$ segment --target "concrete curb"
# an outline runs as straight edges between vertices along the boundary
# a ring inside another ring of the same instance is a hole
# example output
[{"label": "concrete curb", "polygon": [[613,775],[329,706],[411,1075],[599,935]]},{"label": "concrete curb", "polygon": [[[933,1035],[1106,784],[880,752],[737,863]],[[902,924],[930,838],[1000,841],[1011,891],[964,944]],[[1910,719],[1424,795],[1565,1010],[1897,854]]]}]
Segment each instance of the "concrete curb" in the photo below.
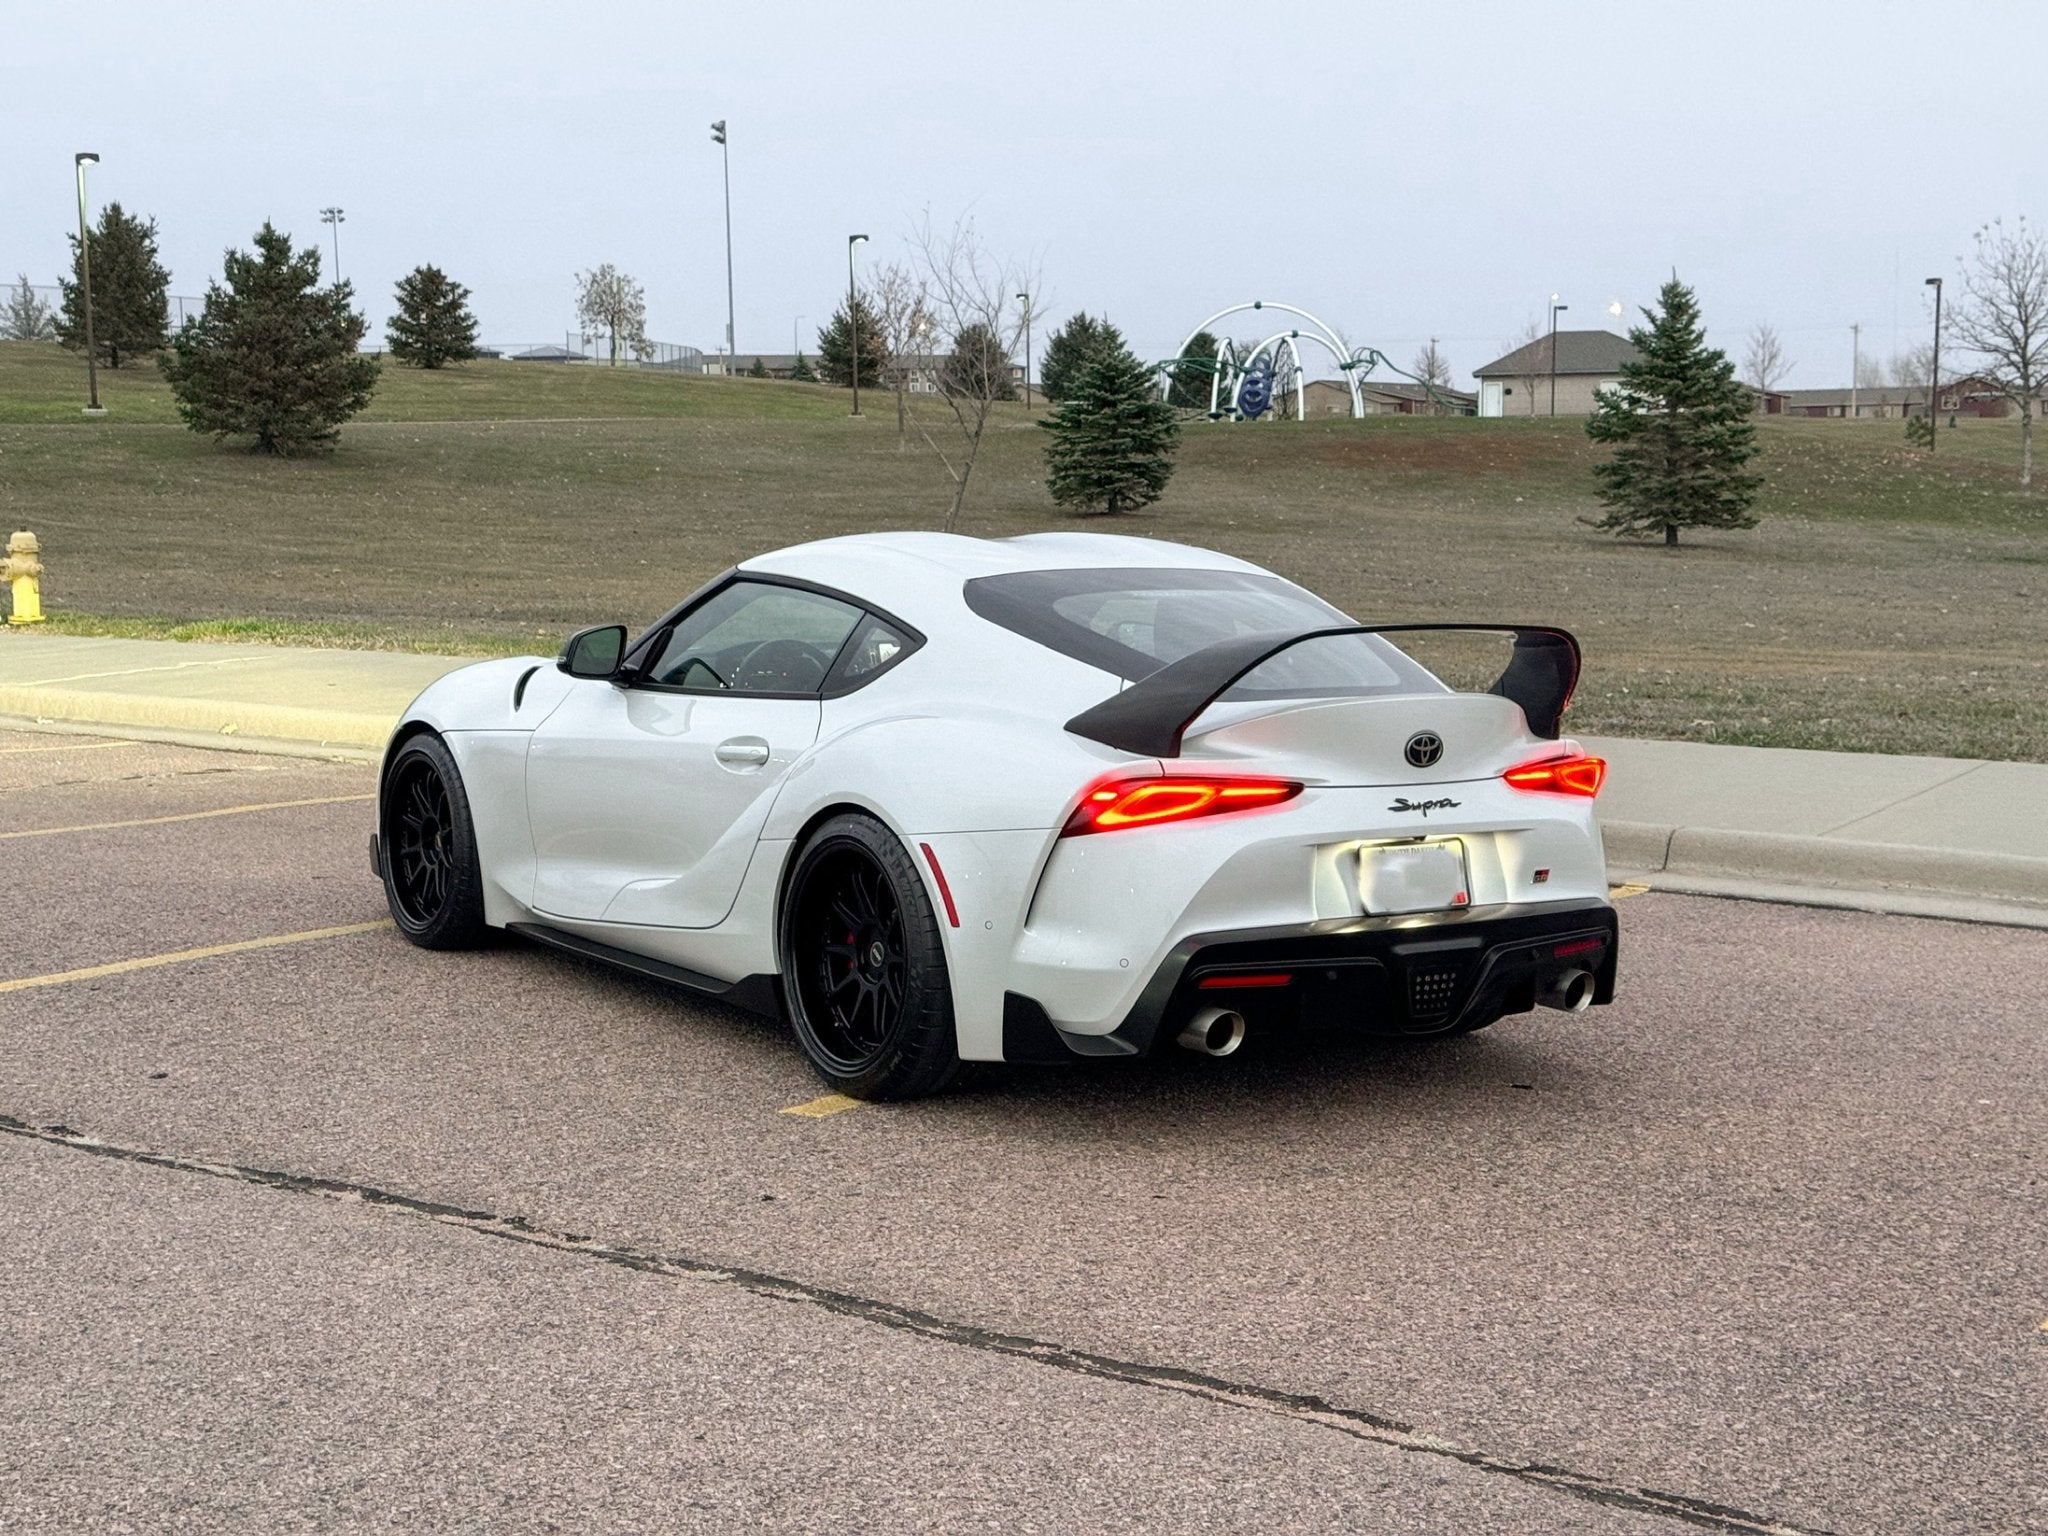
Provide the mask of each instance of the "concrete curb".
[{"label": "concrete curb", "polygon": [[392,717],[274,704],[66,689],[40,685],[0,685],[0,713],[32,720],[103,726],[111,730],[134,728],[181,732],[203,737],[251,737],[366,750],[383,748],[394,722]]},{"label": "concrete curb", "polygon": [[1615,867],[1648,873],[1715,880],[1763,881],[1791,888],[1929,892],[1967,898],[2048,906],[2048,858],[1866,842],[1828,837],[1614,822],[1602,824],[1608,860]]}]

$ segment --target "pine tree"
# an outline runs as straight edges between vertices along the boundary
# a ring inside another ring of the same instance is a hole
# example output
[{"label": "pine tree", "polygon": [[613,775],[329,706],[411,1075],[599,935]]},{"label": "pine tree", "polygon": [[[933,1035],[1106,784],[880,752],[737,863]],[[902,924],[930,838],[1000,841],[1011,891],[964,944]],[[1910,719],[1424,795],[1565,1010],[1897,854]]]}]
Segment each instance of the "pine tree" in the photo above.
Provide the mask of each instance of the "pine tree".
[{"label": "pine tree", "polygon": [[294,255],[290,238],[266,223],[255,237],[255,254],[230,249],[224,257],[225,286],[210,282],[202,315],[182,328],[159,360],[189,427],[218,437],[253,436],[256,450],[286,455],[333,446],[341,423],[367,405],[380,369],[377,360],[358,351],[368,326],[353,308],[349,283],[320,287],[317,247]]},{"label": "pine tree", "polygon": [[1122,345],[1087,360],[1071,380],[1069,394],[1041,424],[1052,435],[1046,446],[1047,486],[1057,504],[1113,514],[1142,507],[1158,499],[1172,473],[1174,449],[1179,430],[1173,407],[1160,398],[1149,370]]},{"label": "pine tree", "polygon": [[[169,327],[168,272],[157,258],[156,223],[127,215],[118,203],[108,203],[90,240],[93,338],[97,360],[114,369],[139,355],[163,349]],[[75,351],[85,344],[84,257],[77,235],[71,235],[72,267],[69,279],[60,278],[61,313],[57,323],[58,340]]]},{"label": "pine tree", "polygon": [[20,274],[17,286],[8,292],[4,305],[0,305],[0,338],[21,341],[40,341],[52,339],[55,333],[52,311],[35,291],[26,274]]},{"label": "pine tree", "polygon": [[1211,332],[1199,331],[1182,349],[1179,360],[1173,369],[1170,402],[1177,409],[1208,411],[1219,341]]},{"label": "pine tree", "polygon": [[803,354],[798,352],[789,376],[791,381],[800,382],[817,382],[817,375]]},{"label": "pine tree", "polygon": [[1757,452],[1750,391],[1736,379],[1734,365],[1720,350],[1707,347],[1694,293],[1674,277],[1661,290],[1658,311],[1642,311],[1650,326],[1629,332],[1639,359],[1623,366],[1621,385],[1601,393],[1586,429],[1593,441],[1614,445],[1614,457],[1594,469],[1601,499],[1610,509],[1595,526],[1621,534],[1646,534],[1662,528],[1666,545],[1677,545],[1681,527],[1750,528],[1758,521],[1749,511],[1762,480],[1742,468]]},{"label": "pine tree", "polygon": [[[863,383],[881,387],[889,359],[878,314],[866,295],[856,295],[851,301],[857,321],[859,376]],[[842,303],[827,326],[819,334],[818,372],[826,382],[844,387],[852,382],[852,350],[850,337],[848,303]]]},{"label": "pine tree", "polygon": [[757,356],[753,360],[752,365],[746,375],[751,378],[762,379],[770,377],[769,371],[766,367],[761,357]]},{"label": "pine tree", "polygon": [[1126,344],[1121,334],[1106,318],[1096,319],[1083,312],[1075,315],[1048,340],[1040,370],[1040,387],[1047,400],[1056,403],[1066,398],[1085,363],[1097,356],[1123,350]]},{"label": "pine tree", "polygon": [[1016,400],[1012,361],[992,328],[984,323],[974,323],[963,328],[955,338],[953,349],[941,366],[941,385],[945,390],[973,399]]},{"label": "pine tree", "polygon": [[394,290],[397,310],[386,328],[389,350],[400,362],[431,370],[476,357],[477,321],[468,306],[471,291],[431,265],[421,265],[401,279]]}]

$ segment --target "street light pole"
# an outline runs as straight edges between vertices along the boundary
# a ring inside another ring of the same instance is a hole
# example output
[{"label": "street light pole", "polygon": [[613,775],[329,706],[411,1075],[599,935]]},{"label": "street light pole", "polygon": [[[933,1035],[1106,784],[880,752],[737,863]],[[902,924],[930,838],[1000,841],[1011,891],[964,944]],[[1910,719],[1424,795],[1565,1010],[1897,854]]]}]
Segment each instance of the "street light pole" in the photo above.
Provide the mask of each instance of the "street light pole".
[{"label": "street light pole", "polygon": [[859,399],[858,316],[854,263],[854,247],[869,240],[866,234],[855,234],[848,237],[848,268],[849,272],[848,327],[852,392],[852,417],[860,418]]},{"label": "street light pole", "polygon": [[1549,415],[1555,418],[1557,362],[1556,348],[1557,330],[1557,316],[1561,311],[1568,310],[1569,306],[1558,302],[1558,294],[1552,293],[1550,304],[1549,376]]},{"label": "street light pole", "polygon": [[1026,348],[1026,366],[1024,378],[1025,392],[1025,404],[1028,410],[1031,406],[1032,347],[1031,326],[1032,319],[1030,295],[1026,292],[1016,295],[1023,307],[1023,313]]},{"label": "street light pole", "polygon": [[1938,276],[1925,279],[1925,285],[1935,289],[1935,316],[1933,350],[1930,362],[1929,428],[1929,450],[1933,453],[1938,439],[1938,387],[1943,279]]},{"label": "street light pole", "polygon": [[338,235],[339,225],[345,221],[344,210],[336,205],[321,209],[321,221],[329,225],[333,231],[334,273],[334,286],[339,286],[342,280],[338,251]]},{"label": "street light pole", "polygon": [[726,335],[727,350],[733,370],[736,371],[736,319],[734,305],[732,238],[730,191],[729,154],[725,120],[720,120],[711,124],[713,141],[721,148],[724,173],[724,195],[728,281],[728,325]]},{"label": "street light pole", "polygon": [[794,318],[792,325],[792,364],[800,352],[799,338],[803,320],[808,317],[799,315]]},{"label": "street light pole", "polygon": [[90,238],[87,216],[85,165],[99,163],[99,155],[91,152],[79,152],[74,156],[79,206],[80,252],[85,328],[85,348],[88,365],[89,403],[85,409],[88,414],[100,414],[103,410],[97,393],[95,349],[93,331],[93,310],[90,271]]}]

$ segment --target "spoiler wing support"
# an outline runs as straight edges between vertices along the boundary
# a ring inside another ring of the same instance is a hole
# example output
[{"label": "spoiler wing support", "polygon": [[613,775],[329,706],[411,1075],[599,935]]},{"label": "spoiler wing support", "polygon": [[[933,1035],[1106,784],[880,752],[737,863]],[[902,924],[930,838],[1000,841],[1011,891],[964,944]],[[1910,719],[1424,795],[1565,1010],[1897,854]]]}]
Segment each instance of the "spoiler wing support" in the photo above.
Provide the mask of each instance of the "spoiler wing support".
[{"label": "spoiler wing support", "polygon": [[1069,732],[1136,755],[1163,758],[1179,757],[1185,731],[1211,703],[1264,661],[1296,645],[1313,640],[1347,635],[1431,632],[1483,632],[1512,634],[1515,646],[1507,666],[1487,691],[1521,706],[1533,734],[1555,740],[1580,672],[1580,648],[1570,632],[1547,626],[1484,624],[1398,624],[1375,626],[1341,626],[1294,633],[1266,633],[1237,636],[1198,650],[1165,666],[1065,722]]}]

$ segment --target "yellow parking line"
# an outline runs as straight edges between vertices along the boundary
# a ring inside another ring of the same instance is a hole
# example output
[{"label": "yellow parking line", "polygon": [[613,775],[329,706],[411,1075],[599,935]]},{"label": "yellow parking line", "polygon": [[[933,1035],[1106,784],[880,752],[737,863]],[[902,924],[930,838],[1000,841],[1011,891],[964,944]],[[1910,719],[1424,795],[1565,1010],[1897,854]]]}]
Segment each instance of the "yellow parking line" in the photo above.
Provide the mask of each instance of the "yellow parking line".
[{"label": "yellow parking line", "polygon": [[0,840],[111,830],[181,822],[289,808],[317,806],[368,801],[376,797],[372,794],[348,795],[240,805],[224,808],[139,819],[0,833]]},{"label": "yellow parking line", "polygon": [[57,973],[0,981],[0,993],[59,985],[203,959],[330,938],[362,934],[394,927],[389,918],[380,920],[263,937],[131,959]]},{"label": "yellow parking line", "polygon": [[1652,888],[1646,884],[1632,883],[1624,883],[1610,888],[1610,899],[1615,900],[1627,899],[1648,893]]},{"label": "yellow parking line", "polygon": [[0,748],[0,755],[16,755],[20,754],[131,748],[142,744],[134,741],[123,740],[117,741],[83,742],[59,745]]},{"label": "yellow parking line", "polygon": [[780,1113],[807,1118],[820,1119],[865,1106],[866,1101],[835,1093],[829,1093],[813,1100],[784,1108]]}]

